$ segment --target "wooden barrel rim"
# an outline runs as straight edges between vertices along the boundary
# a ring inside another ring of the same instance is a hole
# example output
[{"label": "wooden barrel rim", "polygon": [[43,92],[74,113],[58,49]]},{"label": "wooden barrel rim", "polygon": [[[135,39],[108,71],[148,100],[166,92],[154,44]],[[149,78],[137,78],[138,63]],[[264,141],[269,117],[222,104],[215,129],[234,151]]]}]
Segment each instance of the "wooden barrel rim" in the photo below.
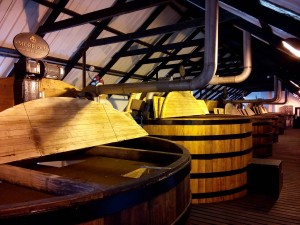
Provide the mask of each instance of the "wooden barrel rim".
[{"label": "wooden barrel rim", "polygon": [[253,115],[249,117],[254,118],[274,118],[275,119],[279,117],[276,115],[265,114],[261,114],[259,115]]},{"label": "wooden barrel rim", "polygon": [[[4,223],[18,223],[22,222],[31,224],[37,224],[37,221],[43,221],[43,224],[52,224],[55,220],[59,225],[59,221],[66,221],[65,218],[68,218],[68,224],[76,224],[112,214],[151,199],[161,194],[170,190],[181,182],[184,178],[188,176],[190,171],[190,162],[191,158],[189,153],[185,148],[175,145],[182,150],[182,155],[179,159],[168,166],[169,170],[164,170],[160,173],[155,173],[149,177],[144,177],[110,189],[108,191],[98,190],[84,192],[63,196],[56,196],[49,199],[29,201],[25,203],[21,203],[9,204],[9,209],[1,205],[0,212],[0,221]],[[191,199],[181,217],[187,216]],[[26,206],[26,212],[20,213],[19,208]],[[37,210],[37,205],[43,205],[42,209]]]},{"label": "wooden barrel rim", "polygon": [[246,118],[244,119],[241,118],[237,119],[230,120],[229,118],[227,119],[221,120],[199,120],[203,118],[198,117],[194,117],[196,118],[187,118],[191,120],[176,119],[178,118],[170,119],[165,119],[147,120],[143,120],[143,124],[148,125],[214,125],[233,124],[246,124],[251,122],[251,119]]},{"label": "wooden barrel rim", "polygon": [[233,139],[237,139],[249,137],[252,135],[252,132],[247,132],[245,133],[234,134],[218,135],[211,135],[193,136],[184,136],[180,135],[176,136],[172,135],[152,135],[150,136],[164,138],[169,140],[176,141],[192,141],[211,140],[222,140]]},{"label": "wooden barrel rim", "polygon": [[253,122],[252,125],[255,126],[269,125],[273,125],[272,124],[271,122]]}]

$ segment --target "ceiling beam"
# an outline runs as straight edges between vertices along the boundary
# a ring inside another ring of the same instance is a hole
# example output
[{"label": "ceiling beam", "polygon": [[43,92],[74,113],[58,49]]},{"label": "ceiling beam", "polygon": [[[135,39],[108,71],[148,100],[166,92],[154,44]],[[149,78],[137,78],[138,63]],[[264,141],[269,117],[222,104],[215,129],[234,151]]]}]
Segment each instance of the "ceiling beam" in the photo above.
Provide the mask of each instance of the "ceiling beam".
[{"label": "ceiling beam", "polygon": [[[54,7],[51,13],[47,18],[43,26],[52,26],[50,25],[53,24],[58,17],[69,1],[70,0],[60,0]],[[44,37],[45,34],[41,31],[42,27],[42,26],[40,26],[37,31],[36,34],[42,37]],[[37,1],[36,1],[37,3],[39,2]]]},{"label": "ceiling beam", "polygon": [[[184,48],[187,47],[186,45],[190,46],[188,47],[195,46],[199,46],[203,47],[204,45],[204,39],[200,39],[192,40],[200,33],[198,32],[203,32],[203,29],[201,28],[197,28],[183,41],[181,43],[177,43],[171,44],[169,45],[173,46],[173,49],[175,49],[172,53],[175,55],[179,53],[183,47]],[[160,65],[157,66],[154,70],[150,71],[150,72],[144,80],[145,81],[149,81],[154,75],[158,73],[161,68],[162,67],[168,63],[168,62],[167,58],[166,60],[162,61]],[[181,45],[174,48],[174,45],[178,45],[176,44],[181,44]],[[196,41],[195,44],[197,45],[191,44],[195,41]]]},{"label": "ceiling beam", "polygon": [[16,58],[20,58],[21,56],[21,55],[17,50],[4,47],[0,47],[0,56],[5,57]]},{"label": "ceiling beam", "polygon": [[[148,59],[153,53],[148,53],[144,55],[133,67],[122,80],[119,81],[119,83],[124,83],[130,78],[132,74],[136,72],[142,65],[143,67],[144,61],[144,60]],[[171,33],[167,33],[169,34],[163,35],[163,37],[155,44],[157,45],[161,45],[169,39],[172,34]]]},{"label": "ceiling beam", "polygon": [[[148,28],[153,21],[165,10],[166,6],[165,5],[161,5],[155,9],[143,24],[139,27],[137,31],[143,30]],[[117,54],[116,52],[113,57],[111,59],[99,74],[100,77],[103,77],[109,69],[113,67],[118,61],[120,58]],[[128,42],[124,44],[124,46],[118,51],[121,52],[126,52],[133,45],[134,41],[128,41]]]},{"label": "ceiling beam", "polygon": [[144,63],[144,64],[148,64],[159,63],[163,60],[168,59],[170,63],[170,61],[185,60],[190,59],[188,60],[195,58],[202,57],[204,56],[204,52],[194,52],[192,53],[184,54],[168,56],[164,57],[157,58],[153,58],[147,59]]},{"label": "ceiling beam", "polygon": [[[44,23],[46,25],[52,24],[57,18],[61,12],[67,4],[70,1],[68,0],[61,0],[53,9],[50,14],[47,18]],[[46,35],[41,32],[41,26],[37,29],[36,34],[39,36],[43,38]],[[14,75],[14,70],[12,69],[8,75],[8,77],[10,77]],[[21,56],[22,59],[25,56]]]},{"label": "ceiling beam", "polygon": [[199,27],[203,27],[204,25],[203,20],[199,19],[194,19],[196,20],[187,21],[175,24],[165,26],[136,32],[105,38],[94,40],[88,41],[82,46],[85,47],[89,47],[98,46],[116,43],[124,41],[135,40],[141,38],[163,34],[172,33],[176,31],[180,31],[185,29]]},{"label": "ceiling beam", "polygon": [[142,1],[138,0],[134,0],[136,1],[131,1],[125,4],[118,6],[111,7],[99,10],[82,15],[75,17],[56,22],[52,23],[52,24],[47,26],[43,26],[40,28],[40,32],[45,33],[52,32],[73,27],[81,25],[92,22],[95,22],[104,19],[106,19],[136,11],[144,9],[163,4],[164,4],[169,2],[173,0],[144,0]]},{"label": "ceiling beam", "polygon": [[[65,74],[63,78],[64,79],[72,69],[73,67],[80,59],[82,57],[83,51],[85,51],[89,48],[84,48],[84,43],[83,43],[76,49],[78,49],[71,57],[65,67]],[[89,41],[95,40],[108,25],[111,22],[112,18],[110,18],[108,19],[102,20],[101,22],[97,23],[93,30],[89,33],[89,35],[86,40]],[[127,1],[125,0],[120,0],[115,2],[114,6],[123,4]]]},{"label": "ceiling beam", "polygon": [[187,42],[181,42],[177,43],[167,44],[160,46],[155,46],[150,48],[146,48],[133,50],[122,52],[117,53],[119,57],[133,56],[134,55],[146,54],[150,52],[154,53],[155,52],[160,52],[168,50],[180,49],[204,44],[204,39],[197,39]]},{"label": "ceiling beam", "polygon": [[226,10],[230,10],[231,9],[227,6],[230,6],[238,10],[232,11],[231,12],[236,15],[241,17],[246,16],[242,14],[247,14],[252,16],[265,23],[271,25],[289,33],[297,37],[300,37],[300,30],[295,28],[299,26],[299,21],[291,17],[285,15],[263,6],[259,3],[259,0],[242,0],[244,1],[236,0],[221,0],[219,5]]},{"label": "ceiling beam", "polygon": [[[53,9],[57,8],[57,4],[43,0],[32,0],[34,1],[49,8]],[[76,17],[82,15],[71,10],[64,8],[60,10],[62,11],[61,12],[72,17]],[[121,35],[124,34],[124,33],[109,26],[107,26],[106,25],[105,30],[109,32],[117,35]],[[152,46],[146,42],[140,40],[136,40],[134,41],[142,45],[147,46]],[[101,23],[99,22],[92,22],[89,24],[96,26],[97,26]]]},{"label": "ceiling beam", "polygon": [[209,93],[213,91],[215,87],[215,85],[211,85],[210,87],[206,86],[201,93],[201,99],[208,99]]}]

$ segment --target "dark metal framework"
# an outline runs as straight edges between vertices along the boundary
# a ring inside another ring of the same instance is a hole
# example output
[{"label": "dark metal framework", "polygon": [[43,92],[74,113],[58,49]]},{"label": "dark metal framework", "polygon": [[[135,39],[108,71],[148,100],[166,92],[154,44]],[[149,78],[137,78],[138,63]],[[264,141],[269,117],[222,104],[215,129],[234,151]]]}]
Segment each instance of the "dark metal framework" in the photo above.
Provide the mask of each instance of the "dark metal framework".
[{"label": "dark metal framework", "polygon": [[[66,76],[74,68],[80,68],[87,69],[90,65],[82,65],[79,61],[83,54],[89,47],[109,44],[126,41],[125,45],[114,55],[109,63],[102,68],[96,67],[94,72],[98,72],[98,76],[102,77],[106,74],[123,77],[119,83],[124,83],[131,78],[143,81],[155,80],[159,71],[163,69],[171,69],[167,76],[171,77],[177,73],[180,65],[186,67],[186,77],[193,77],[195,73],[201,71],[203,67],[203,53],[204,39],[194,39],[200,33],[205,32],[204,23],[204,13],[205,5],[203,0],[151,0],[135,1],[116,0],[112,7],[81,15],[66,8],[68,0],[60,0],[53,3],[42,0],[32,0],[52,9],[52,13],[48,17],[43,25],[37,30],[37,34],[42,36],[47,33],[88,23],[94,26],[86,41],[82,44],[69,60],[58,59],[49,57],[45,59],[65,66]],[[203,90],[196,90],[193,94],[199,99],[217,99],[226,85],[228,94],[231,99],[238,99],[254,91],[272,91],[273,87],[271,76],[276,75],[282,82],[284,87],[293,93],[297,91],[290,83],[290,79],[300,84],[299,70],[300,66],[300,61],[284,52],[281,44],[282,38],[272,33],[270,26],[276,27],[300,39],[300,30],[294,28],[299,26],[300,21],[296,19],[262,6],[258,0],[220,0],[219,36],[219,50],[217,74],[221,76],[227,76],[239,74],[243,69],[242,36],[241,30],[246,30],[252,34],[253,70],[250,76],[246,81],[239,84],[215,85],[209,85]],[[127,13],[147,8],[156,7],[146,21],[133,33],[125,34],[108,26],[114,17]],[[152,29],[148,26],[160,15],[167,6],[171,7],[181,15],[181,19],[175,24]],[[142,55],[141,59],[127,72],[113,70],[112,68],[121,58],[136,55]],[[163,44],[175,33],[188,28],[193,30],[185,40],[179,43]],[[245,20],[241,15],[226,10],[224,6],[229,6],[240,12],[251,16],[259,20],[261,27]],[[143,66],[150,63],[157,64],[155,68],[146,75],[137,74],[138,70]],[[15,50],[1,47],[0,56],[21,57]],[[159,39],[154,45],[143,42],[140,38],[159,35]],[[96,39],[104,29],[113,33],[117,36],[101,39]],[[61,12],[71,16],[71,18],[61,21],[55,22]],[[182,49],[192,46],[196,48],[189,54],[178,54]],[[131,50],[132,45],[136,43],[143,45],[142,49]],[[165,53],[164,57],[156,58],[152,57],[155,52]],[[181,62],[174,64],[177,59]]]}]

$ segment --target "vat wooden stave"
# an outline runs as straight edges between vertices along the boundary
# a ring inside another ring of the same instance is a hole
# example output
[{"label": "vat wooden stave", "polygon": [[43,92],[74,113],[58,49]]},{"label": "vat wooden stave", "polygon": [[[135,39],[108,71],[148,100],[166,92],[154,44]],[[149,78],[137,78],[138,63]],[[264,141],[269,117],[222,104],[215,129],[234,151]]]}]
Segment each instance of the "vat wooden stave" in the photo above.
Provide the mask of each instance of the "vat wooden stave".
[{"label": "vat wooden stave", "polygon": [[[9,195],[2,199],[0,206],[0,224],[103,224],[107,225],[118,224],[128,224],[132,225],[141,224],[184,224],[187,220],[191,198],[189,181],[190,161],[190,155],[185,149],[169,141],[156,138],[145,137],[134,140],[147,146],[150,150],[112,146],[100,146],[78,151],[45,157],[40,161],[74,160],[79,162],[63,167],[53,167],[37,165],[35,160],[17,162],[11,165],[3,164],[0,171],[1,189],[3,184],[10,187],[16,186],[25,188],[25,193],[33,195],[31,199],[20,192],[19,195],[28,198],[24,201],[17,199],[11,200]],[[148,173],[137,179],[120,176],[124,174],[141,166],[149,166]],[[133,145],[128,141],[123,141],[124,145]]]},{"label": "vat wooden stave", "polygon": [[279,140],[279,116],[273,113],[266,113],[268,114],[255,115],[250,117],[254,120],[254,122],[258,128],[258,126],[270,126],[266,124],[263,123],[271,123],[271,131],[264,129],[266,130],[256,131],[254,141],[258,143],[253,143],[253,149],[254,157],[261,158],[272,156],[272,153],[273,143],[277,143]]},{"label": "vat wooden stave", "polygon": [[286,128],[286,119],[284,114],[277,112],[271,113],[273,112],[269,112],[269,113],[265,115],[277,116],[278,118],[278,131],[277,131],[279,135],[285,134],[284,133],[284,132]]},{"label": "vat wooden stave", "polygon": [[264,116],[256,115],[255,116],[251,116],[252,120],[253,130],[253,135],[252,133],[253,139],[253,157],[261,158],[268,157],[272,155],[273,141],[274,136],[273,121],[269,118]]},{"label": "vat wooden stave", "polygon": [[273,143],[277,143],[279,140],[279,118],[276,114],[270,113],[266,113],[268,114],[262,114],[261,116],[265,117],[271,120],[272,122],[273,139]]},{"label": "vat wooden stave", "polygon": [[191,187],[193,203],[204,203],[224,201],[244,196],[247,192],[246,186],[247,182],[247,166],[252,157],[252,126],[250,118],[241,116],[221,115],[208,115],[204,116],[150,120],[143,120],[144,128],[150,135],[171,140],[187,148],[190,152],[192,156],[191,181]]}]

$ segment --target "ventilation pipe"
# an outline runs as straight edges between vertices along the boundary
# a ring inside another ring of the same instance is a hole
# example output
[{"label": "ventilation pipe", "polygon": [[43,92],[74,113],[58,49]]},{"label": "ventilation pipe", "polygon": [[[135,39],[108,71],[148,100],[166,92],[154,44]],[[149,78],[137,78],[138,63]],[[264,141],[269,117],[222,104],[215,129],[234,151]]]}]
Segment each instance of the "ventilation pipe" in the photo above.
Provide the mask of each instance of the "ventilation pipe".
[{"label": "ventilation pipe", "polygon": [[226,103],[259,103],[268,104],[273,102],[278,101],[278,80],[276,76],[274,76],[274,94],[273,98],[269,99],[250,99],[246,100],[248,99],[242,100],[225,100]]},{"label": "ventilation pipe", "polygon": [[88,92],[94,96],[98,96],[101,94],[123,94],[143,92],[159,92],[182,91],[190,91],[204,88],[209,82],[212,78],[216,71],[217,63],[218,37],[218,0],[205,0],[205,44],[204,67],[201,73],[196,77],[192,79],[183,80],[163,81],[152,82],[134,83],[113,84],[109,85],[91,86],[86,87],[81,91]]},{"label": "ventilation pipe", "polygon": [[278,84],[277,99],[273,102],[269,102],[272,103],[279,102],[281,100],[282,96],[282,85],[281,81],[278,80]]},{"label": "ventilation pipe", "polygon": [[288,93],[289,93],[287,89],[285,89],[285,94],[284,101],[283,102],[279,102],[280,99],[281,101],[281,96],[278,101],[272,102],[267,104],[276,105],[283,105],[287,103],[288,99]]},{"label": "ventilation pipe", "polygon": [[249,32],[245,31],[243,31],[243,52],[244,68],[243,72],[241,74],[233,76],[219,77],[218,75],[214,75],[209,83],[209,84],[214,85],[219,84],[238,83],[242,82],[248,78],[252,70],[251,50],[251,35]]}]

